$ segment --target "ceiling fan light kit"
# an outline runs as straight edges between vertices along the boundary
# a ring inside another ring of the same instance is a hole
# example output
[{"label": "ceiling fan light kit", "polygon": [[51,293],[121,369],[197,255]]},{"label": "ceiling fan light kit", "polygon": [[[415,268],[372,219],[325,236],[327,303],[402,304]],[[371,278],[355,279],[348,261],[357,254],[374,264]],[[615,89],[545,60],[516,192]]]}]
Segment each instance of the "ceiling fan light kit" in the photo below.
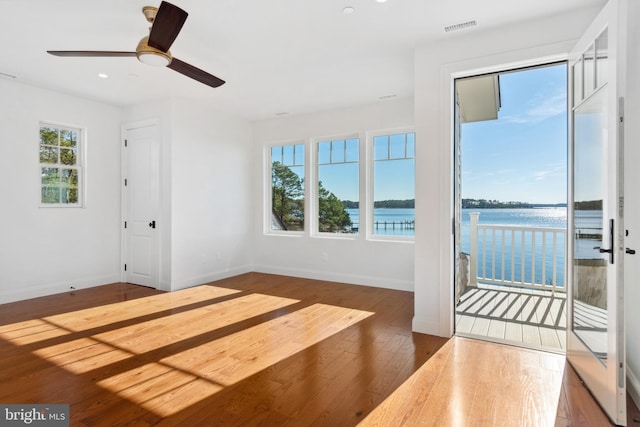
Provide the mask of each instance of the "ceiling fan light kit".
[{"label": "ceiling fan light kit", "polygon": [[147,21],[152,24],[149,35],[140,40],[134,52],[118,51],[46,51],[51,55],[63,57],[125,57],[136,56],[139,61],[152,66],[164,66],[211,87],[220,87],[225,81],[185,62],[173,57],[169,49],[175,40],[186,20],[188,13],[180,8],[170,3],[163,1],[158,8],[151,6],[142,7],[142,11]]},{"label": "ceiling fan light kit", "polygon": [[136,55],[139,60],[144,63],[149,65],[156,66],[167,66],[171,63],[172,59],[170,51],[164,52],[158,49],[152,47],[148,45],[149,36],[148,36],[141,39],[136,49]]}]

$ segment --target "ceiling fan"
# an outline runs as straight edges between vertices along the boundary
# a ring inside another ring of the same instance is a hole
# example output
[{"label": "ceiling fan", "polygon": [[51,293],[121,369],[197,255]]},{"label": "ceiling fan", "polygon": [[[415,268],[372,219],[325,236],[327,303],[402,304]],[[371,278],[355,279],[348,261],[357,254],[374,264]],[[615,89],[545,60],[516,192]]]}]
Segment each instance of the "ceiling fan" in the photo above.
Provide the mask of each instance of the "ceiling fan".
[{"label": "ceiling fan", "polygon": [[138,44],[135,52],[119,51],[46,51],[51,55],[63,57],[135,57],[142,62],[150,65],[165,66],[184,75],[214,88],[223,85],[225,81],[185,62],[173,57],[169,49],[179,33],[189,13],[174,5],[163,0],[159,7],[147,6],[143,7],[142,11],[148,22],[152,24],[149,35],[142,38]]}]

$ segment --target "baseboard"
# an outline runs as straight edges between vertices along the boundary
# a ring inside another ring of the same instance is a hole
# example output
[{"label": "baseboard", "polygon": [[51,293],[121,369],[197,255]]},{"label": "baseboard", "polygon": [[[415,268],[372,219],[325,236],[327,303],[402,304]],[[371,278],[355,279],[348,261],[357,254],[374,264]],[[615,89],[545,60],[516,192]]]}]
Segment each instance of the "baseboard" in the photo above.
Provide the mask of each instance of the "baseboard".
[{"label": "baseboard", "polygon": [[640,408],[640,381],[636,375],[629,369],[627,369],[627,391],[631,397],[636,406]]},{"label": "baseboard", "polygon": [[252,267],[249,265],[245,265],[219,271],[208,273],[204,275],[194,277],[185,279],[177,279],[171,286],[171,291],[174,291],[200,285],[203,284],[243,274],[253,271]]},{"label": "baseboard", "polygon": [[0,292],[0,304],[18,301],[61,293],[67,292],[74,290],[84,289],[111,283],[120,282],[121,278],[119,274],[115,274],[83,279],[79,280],[72,279],[57,283],[51,284],[31,286],[23,289]]},{"label": "baseboard", "polygon": [[255,265],[253,269],[254,272],[283,275],[308,279],[322,280],[327,281],[383,288],[396,290],[414,292],[413,281],[407,281],[390,278],[345,274],[326,271],[322,271],[299,269],[276,267],[264,265]]},{"label": "baseboard", "polygon": [[[413,332],[437,336],[443,336],[440,331],[440,325],[436,322],[430,321],[425,319],[421,319],[414,317],[412,321],[412,328]],[[449,338],[447,335],[443,337]]]}]

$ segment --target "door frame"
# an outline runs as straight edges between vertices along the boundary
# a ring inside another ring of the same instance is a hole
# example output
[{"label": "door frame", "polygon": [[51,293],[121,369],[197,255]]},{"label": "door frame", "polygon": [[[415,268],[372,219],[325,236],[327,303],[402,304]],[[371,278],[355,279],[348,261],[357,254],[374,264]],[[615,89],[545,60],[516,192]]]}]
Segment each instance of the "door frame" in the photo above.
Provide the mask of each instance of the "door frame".
[{"label": "door frame", "polygon": [[455,112],[455,79],[490,73],[502,72],[508,70],[531,67],[549,63],[567,61],[569,52],[575,44],[575,40],[482,57],[450,64],[440,67],[440,128],[447,131],[443,137],[448,139],[448,144],[441,144],[439,155],[443,166],[442,175],[448,178],[441,181],[441,192],[444,196],[440,205],[440,216],[443,220],[440,229],[440,240],[442,244],[442,253],[449,255],[440,257],[440,275],[439,280],[441,284],[439,301],[440,305],[440,335],[449,337],[453,336],[455,329],[455,311],[454,306],[455,278],[454,271],[455,265],[453,233],[452,222],[455,218],[454,204],[455,174],[455,160],[454,156],[455,142],[454,116]]},{"label": "door frame", "polygon": [[[457,192],[462,190],[463,184],[456,179],[461,179],[460,168],[463,156],[458,152],[463,135],[457,102],[454,102],[452,115],[453,129],[453,209],[453,228],[454,238],[452,255],[453,259],[453,278],[454,294],[453,298],[454,334],[456,327],[456,304],[455,289],[457,282],[457,273],[456,266],[460,264],[458,258],[459,254],[458,245],[455,240],[455,233],[459,231],[462,221],[461,216],[462,208],[459,204],[463,198]],[[497,71],[487,72],[480,74],[472,74],[454,78],[454,98],[455,94],[455,82],[459,79],[489,76],[498,76],[555,66],[564,65],[568,73],[569,66],[568,59],[551,61],[537,60],[527,61],[525,66],[506,68],[500,65]],[[515,345],[526,348],[556,353],[565,355],[565,348],[557,349],[542,345],[529,344],[523,341],[516,342],[480,334],[476,335],[470,332],[460,332],[459,336],[496,342],[507,345]],[[567,264],[565,261],[564,270],[564,288],[568,295]],[[567,124],[566,148],[568,153],[570,143]],[[567,84],[565,91],[568,100],[569,95],[568,78],[567,74]],[[568,249],[566,240],[564,241],[564,250],[566,255]],[[469,264],[469,275],[474,274],[471,269],[475,266]],[[567,170],[569,172],[569,160],[565,158]],[[568,221],[565,230],[568,236],[569,225]],[[568,190],[569,182],[568,176],[565,189]],[[570,114],[567,103],[566,115]],[[566,304],[563,310],[567,314]],[[564,194],[568,198],[568,191]],[[569,213],[567,209],[567,217]]]},{"label": "door frame", "polygon": [[[154,126],[158,137],[159,159],[159,170],[162,171],[162,149],[160,137],[160,119],[149,119],[140,121],[128,122],[121,126],[121,175],[120,179],[121,197],[121,218],[120,222],[121,236],[121,281],[126,283],[127,277],[127,273],[124,267],[127,262],[129,251],[127,234],[127,230],[124,225],[128,214],[129,205],[125,183],[125,179],[127,179],[128,161],[128,157],[126,149],[126,144],[127,136],[129,131],[135,129]],[[161,276],[162,270],[162,239],[163,231],[166,227],[159,227],[159,235],[157,241],[158,247],[157,254],[156,271],[157,282],[154,286],[158,289],[163,289]],[[162,217],[162,198],[163,190],[162,173],[160,173],[159,186],[159,203],[157,215],[157,222],[164,225],[164,221]]]}]

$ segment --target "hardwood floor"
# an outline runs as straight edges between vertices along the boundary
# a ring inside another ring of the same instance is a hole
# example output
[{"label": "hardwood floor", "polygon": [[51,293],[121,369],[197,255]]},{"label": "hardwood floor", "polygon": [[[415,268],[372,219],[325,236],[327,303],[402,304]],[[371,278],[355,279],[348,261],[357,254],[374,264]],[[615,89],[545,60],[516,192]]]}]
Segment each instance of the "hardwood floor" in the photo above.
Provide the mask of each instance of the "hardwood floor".
[{"label": "hardwood floor", "polygon": [[72,426],[150,425],[273,426],[437,425],[514,426],[597,426],[610,425],[562,356],[462,338],[445,339],[411,332],[413,293],[254,273],[168,294],[129,284],[115,284],[64,294],[0,305],[0,403],[70,403]]}]

